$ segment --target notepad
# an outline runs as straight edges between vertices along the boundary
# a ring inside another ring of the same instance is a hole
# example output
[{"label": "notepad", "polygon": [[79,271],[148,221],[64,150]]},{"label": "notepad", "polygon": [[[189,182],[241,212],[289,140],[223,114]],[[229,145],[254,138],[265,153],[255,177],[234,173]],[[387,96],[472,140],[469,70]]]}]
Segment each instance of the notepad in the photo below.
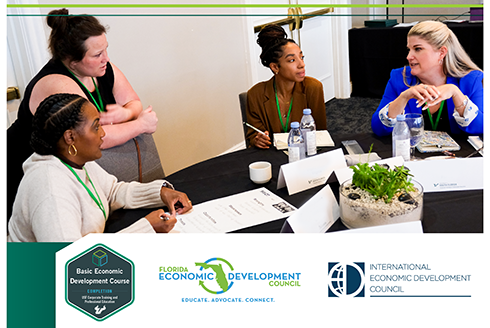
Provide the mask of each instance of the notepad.
[{"label": "notepad", "polygon": [[[335,146],[335,144],[327,130],[317,130],[316,133],[316,139],[317,147],[331,147]],[[288,137],[289,133],[274,133],[274,146],[279,150],[287,149],[288,147]]]},{"label": "notepad", "polygon": [[460,150],[459,144],[450,137],[449,134],[443,131],[424,131],[424,135],[422,139],[418,145],[417,144],[417,149],[422,153],[436,152],[451,151],[456,151]]}]

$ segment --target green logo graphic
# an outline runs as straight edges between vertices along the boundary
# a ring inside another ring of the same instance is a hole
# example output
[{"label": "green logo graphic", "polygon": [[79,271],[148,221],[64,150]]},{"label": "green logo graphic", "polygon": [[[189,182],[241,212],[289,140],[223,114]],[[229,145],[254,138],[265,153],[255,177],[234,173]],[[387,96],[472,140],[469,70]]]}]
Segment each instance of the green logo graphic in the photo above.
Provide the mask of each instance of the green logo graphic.
[{"label": "green logo graphic", "polygon": [[99,267],[104,265],[108,262],[108,258],[107,254],[103,251],[99,249],[100,250],[98,250],[92,254],[92,263]]},{"label": "green logo graphic", "polygon": [[134,295],[134,265],[132,261],[122,255],[102,244],[97,244],[69,260],[65,266],[65,299],[68,304],[83,313],[98,321],[102,321],[123,309],[133,303]]},{"label": "green logo graphic", "polygon": [[211,269],[215,274],[215,278],[216,282],[221,289],[220,291],[214,291],[206,287],[203,280],[199,280],[199,285],[206,291],[212,294],[220,294],[224,293],[229,290],[232,286],[234,282],[228,283],[227,279],[223,268],[222,263],[216,264],[211,264],[211,262],[220,261],[226,264],[231,271],[234,270],[232,265],[226,260],[222,258],[211,258],[204,262],[196,262],[195,265],[201,267],[200,270],[201,271],[204,269]]}]

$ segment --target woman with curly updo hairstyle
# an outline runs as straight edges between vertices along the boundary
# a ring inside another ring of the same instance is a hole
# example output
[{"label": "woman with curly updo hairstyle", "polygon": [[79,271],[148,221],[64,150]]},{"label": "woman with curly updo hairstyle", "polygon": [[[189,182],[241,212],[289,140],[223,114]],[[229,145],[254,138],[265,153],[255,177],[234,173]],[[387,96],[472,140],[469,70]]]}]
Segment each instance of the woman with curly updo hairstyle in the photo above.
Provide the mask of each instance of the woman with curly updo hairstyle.
[{"label": "woman with curly updo hairstyle", "polygon": [[105,132],[100,123],[99,113],[95,106],[80,95],[72,94],[53,94],[41,102],[34,116],[31,142],[34,152],[23,165],[24,173],[13,207],[13,212],[8,225],[8,240],[19,242],[72,242],[90,233],[102,233],[110,213],[120,208],[144,208],[167,207],[169,214],[161,209],[152,212],[121,232],[169,232],[176,223],[175,213],[183,214],[193,207],[185,194],[177,191],[166,180],[156,180],[150,183],[126,182],[119,182],[115,176],[109,174],[94,161],[102,156],[101,149]]},{"label": "woman with curly updo hairstyle", "polygon": [[322,83],[314,78],[305,75],[305,65],[303,53],[295,41],[287,37],[287,34],[280,25],[271,24],[266,26],[259,32],[257,42],[262,49],[260,57],[261,62],[264,66],[269,68],[274,75],[269,81],[261,82],[252,87],[247,94],[247,122],[265,133],[261,134],[249,128],[247,134],[247,139],[251,145],[260,148],[269,148],[271,144],[270,134],[289,131],[291,122],[300,121],[303,115],[303,109],[310,108],[318,130],[326,130],[326,114]]},{"label": "woman with curly updo hairstyle", "polygon": [[10,215],[13,201],[22,176],[22,164],[33,152],[29,145],[32,128],[32,119],[41,101],[50,95],[58,93],[66,93],[77,94],[85,98],[95,106],[100,113],[100,122],[105,128],[106,134],[102,148],[106,149],[125,144],[129,141],[134,149],[134,143],[132,139],[140,135],[155,132],[158,119],[150,106],[144,110],[140,99],[124,75],[110,60],[107,53],[108,43],[106,37],[106,28],[95,17],[87,15],[70,15],[68,9],[59,9],[48,12],[47,23],[51,30],[49,38],[49,47],[52,57],[49,61],[28,84],[19,108],[17,119],[8,130],[7,139],[8,193],[7,210]]}]

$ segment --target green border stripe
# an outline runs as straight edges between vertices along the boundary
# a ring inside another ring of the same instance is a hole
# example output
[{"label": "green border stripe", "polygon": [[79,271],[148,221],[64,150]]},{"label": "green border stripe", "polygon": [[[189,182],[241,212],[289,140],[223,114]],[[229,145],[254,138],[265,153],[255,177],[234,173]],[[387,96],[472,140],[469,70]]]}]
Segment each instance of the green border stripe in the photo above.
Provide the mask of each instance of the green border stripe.
[{"label": "green border stripe", "polygon": [[[148,17],[248,17],[246,16],[253,17],[259,16],[274,17],[286,17],[286,14],[96,14],[90,13],[91,16],[100,17]],[[349,16],[347,17],[363,16],[361,17],[369,16],[373,16],[386,17],[386,14],[337,14],[329,13],[324,15],[313,15],[315,16],[336,17]],[[428,16],[432,17],[437,16],[445,16],[449,14],[442,14],[393,14],[389,13],[389,17],[419,17]],[[48,16],[48,14],[7,14],[6,17],[33,17],[35,16],[44,17]],[[470,13],[458,15],[457,17],[471,17]],[[304,17],[310,15],[306,14],[307,15],[288,15],[293,17],[298,16]],[[64,15],[50,15],[53,16],[66,16]],[[454,15],[449,16],[456,16],[456,14],[452,14]]]},{"label": "green border stripe", "polygon": [[7,4],[7,8],[58,8],[62,7],[69,8],[292,8],[296,7],[305,8],[322,8],[326,7],[341,8],[466,8],[470,7],[477,8],[483,8],[483,4],[399,4],[346,4],[263,4]]}]

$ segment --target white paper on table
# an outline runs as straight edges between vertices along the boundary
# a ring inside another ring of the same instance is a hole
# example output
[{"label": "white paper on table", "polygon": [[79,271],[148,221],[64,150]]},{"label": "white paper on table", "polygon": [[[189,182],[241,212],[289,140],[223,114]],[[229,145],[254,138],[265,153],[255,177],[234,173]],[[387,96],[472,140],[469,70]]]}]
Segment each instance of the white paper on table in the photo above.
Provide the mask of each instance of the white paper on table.
[{"label": "white paper on table", "polygon": [[423,233],[422,222],[418,220],[414,221],[401,223],[390,224],[370,227],[345,230],[333,232],[331,233]]},{"label": "white paper on table", "polygon": [[482,155],[480,156],[484,156],[483,143],[483,142],[479,136],[469,136],[468,138],[468,142],[476,149],[474,150],[482,149],[478,152]]},{"label": "white paper on table", "polygon": [[[392,168],[395,166],[400,166],[404,165],[404,162],[403,157],[399,156],[395,157],[394,157],[377,161],[371,162],[368,163],[369,166],[373,166],[375,164],[387,164]],[[347,180],[352,178],[354,172],[351,167],[344,167],[346,168],[342,168],[335,170],[335,173],[337,177],[339,184],[341,184]]]},{"label": "white paper on table", "polygon": [[277,189],[287,186],[289,194],[290,195],[318,186],[325,184],[328,179],[334,170],[346,167],[346,164],[342,149],[339,148],[334,150],[297,161],[282,165],[280,169],[278,180]]},{"label": "white paper on table", "polygon": [[483,157],[475,158],[457,158],[441,160],[427,160],[406,162],[405,165],[413,175],[413,179],[422,184],[425,192],[455,191],[472,190],[476,190],[483,189]]},{"label": "white paper on table", "polygon": [[224,233],[267,222],[283,218],[288,216],[297,209],[278,196],[263,187],[257,189],[214,200],[199,204],[193,206],[192,212],[176,216],[177,222],[173,230],[177,232],[190,233]]},{"label": "white paper on table", "polygon": [[[317,147],[332,147],[336,145],[327,130],[316,130],[315,134],[316,136],[316,143]],[[274,146],[279,150],[288,149],[288,137],[289,133],[274,133]]]},{"label": "white paper on table", "polygon": [[410,27],[415,25],[419,22],[417,21],[413,22],[407,23],[400,23],[392,27]]},{"label": "white paper on table", "polygon": [[292,229],[296,233],[325,233],[340,216],[339,206],[333,193],[329,185],[328,185],[323,188],[311,198],[302,206],[291,215],[287,220]]}]

